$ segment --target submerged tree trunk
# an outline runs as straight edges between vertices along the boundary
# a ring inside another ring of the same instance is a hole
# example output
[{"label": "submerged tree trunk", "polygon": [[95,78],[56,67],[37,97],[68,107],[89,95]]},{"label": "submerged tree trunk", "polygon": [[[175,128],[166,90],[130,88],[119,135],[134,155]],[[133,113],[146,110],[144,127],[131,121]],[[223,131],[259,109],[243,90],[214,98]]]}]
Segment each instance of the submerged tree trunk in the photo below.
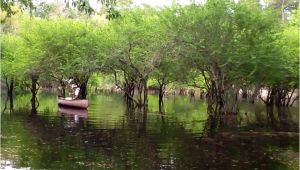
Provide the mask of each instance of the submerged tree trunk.
[{"label": "submerged tree trunk", "polygon": [[247,91],[246,89],[242,89],[242,99],[247,99],[248,96]]},{"label": "submerged tree trunk", "polygon": [[215,114],[226,115],[234,115],[238,113],[238,107],[237,103],[238,99],[238,94],[239,88],[226,79],[226,77],[219,66],[215,64],[210,67],[209,75],[209,79],[205,77],[205,81],[207,86],[208,92],[208,109],[215,112]]},{"label": "submerged tree trunk", "polygon": [[165,91],[165,87],[164,89],[165,85],[163,83],[159,83],[159,112],[164,112],[162,111],[163,109],[163,99]]},{"label": "submerged tree trunk", "polygon": [[[293,105],[294,100],[292,100],[295,91],[294,87],[292,90],[288,88],[276,87],[269,87],[268,90],[267,94],[266,99],[263,99],[261,96],[260,98],[265,104],[266,106],[270,107],[275,105],[277,107],[288,107]],[[294,97],[295,100],[298,97]]]},{"label": "submerged tree trunk", "polygon": [[14,107],[13,94],[14,86],[14,82],[12,79],[10,82],[10,89],[9,93],[10,103],[10,110],[13,111]]},{"label": "submerged tree trunk", "polygon": [[234,85],[231,85],[231,87],[228,87],[226,91],[224,91],[224,113],[227,114],[232,115],[232,114],[236,115],[238,112],[238,100],[239,88]]},{"label": "submerged tree trunk", "polygon": [[5,78],[6,82],[7,90],[7,99],[8,99],[10,104],[9,107],[10,105],[9,109],[10,107],[10,112],[12,112],[14,108],[13,94],[14,86],[14,81],[11,77],[9,81],[8,82],[8,78]]},{"label": "submerged tree trunk", "polygon": [[37,93],[39,88],[38,87],[38,78],[36,76],[32,76],[31,79],[31,110],[32,114],[36,114],[37,112],[38,103],[37,100]]},{"label": "submerged tree trunk", "polygon": [[288,131],[293,129],[290,129],[290,123],[292,122],[290,118],[289,120],[288,114],[289,116],[288,112],[289,114],[289,108],[287,107],[277,107],[278,114],[278,118],[280,125],[280,130],[284,131]]},{"label": "submerged tree trunk", "polygon": [[133,81],[130,81],[126,80],[124,84],[124,99],[126,102],[127,107],[129,108],[133,107],[134,101],[134,94],[135,86]]},{"label": "submerged tree trunk", "polygon": [[266,109],[267,115],[267,119],[269,124],[274,130],[278,130],[277,123],[277,122],[274,115],[274,106],[267,106]]},{"label": "submerged tree trunk", "polygon": [[133,78],[127,75],[124,70],[124,79],[125,81],[121,86],[120,82],[117,77],[117,72],[114,72],[115,85],[124,92],[124,100],[126,103],[127,109],[131,109],[130,110],[134,107],[134,104],[138,104],[138,101],[135,99],[134,98],[135,89],[136,87],[138,88],[136,83],[134,82],[137,81]]},{"label": "submerged tree trunk", "polygon": [[147,108],[148,106],[148,92],[147,81],[148,80],[144,79],[143,84],[143,88],[144,92],[143,90],[144,95],[144,99],[143,104],[144,108]]},{"label": "submerged tree trunk", "polygon": [[59,95],[57,96],[65,98],[66,96],[66,87],[65,83],[61,80],[59,81],[60,83],[61,89],[57,89],[59,90]]},{"label": "submerged tree trunk", "polygon": [[137,98],[138,100],[137,107],[140,108],[142,107],[142,103],[143,99],[142,99],[143,85],[141,81],[140,81],[137,86],[137,93],[138,91]]},{"label": "submerged tree trunk", "polygon": [[293,101],[291,100],[294,96],[295,88],[291,88],[293,89],[278,87],[280,88],[276,88],[275,105],[278,107],[288,107],[292,105],[291,102]]},{"label": "submerged tree trunk", "polygon": [[9,99],[7,95],[7,98],[6,98],[3,110],[0,112],[3,113],[6,111],[7,107],[7,103]]},{"label": "submerged tree trunk", "polygon": [[141,78],[138,83],[137,88],[137,93],[138,91],[137,98],[138,98],[137,103],[137,107],[142,108],[142,107],[147,108],[148,104],[148,91],[147,82],[147,78]]},{"label": "submerged tree trunk", "polygon": [[195,97],[195,90],[194,89],[190,89],[188,92],[190,96],[191,97]]},{"label": "submerged tree trunk", "polygon": [[259,94],[260,87],[259,83],[256,83],[255,87],[254,88],[252,95],[251,93],[250,103],[254,104],[256,99],[257,99],[257,97]]},{"label": "submerged tree trunk", "polygon": [[217,133],[219,127],[220,121],[220,120],[218,115],[214,115],[214,113],[210,113],[210,110],[208,110],[209,115],[207,120],[206,121],[204,128],[203,133],[205,133],[206,136],[210,137],[214,137]]},{"label": "submerged tree trunk", "polygon": [[259,96],[262,101],[264,102],[267,107],[273,107],[274,105],[274,100],[276,93],[275,89],[271,87],[269,87],[268,90],[267,94],[266,99],[264,99],[260,96]]}]

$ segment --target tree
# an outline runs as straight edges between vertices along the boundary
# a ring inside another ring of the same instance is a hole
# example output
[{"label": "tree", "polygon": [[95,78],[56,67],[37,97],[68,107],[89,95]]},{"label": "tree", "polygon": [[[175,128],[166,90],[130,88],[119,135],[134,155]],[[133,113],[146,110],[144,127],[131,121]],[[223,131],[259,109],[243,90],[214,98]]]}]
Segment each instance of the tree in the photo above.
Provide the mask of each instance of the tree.
[{"label": "tree", "polygon": [[[158,65],[162,56],[159,52],[161,48],[159,43],[160,27],[156,25],[158,22],[158,17],[156,13],[153,9],[150,8],[146,9],[136,9],[133,11],[124,12],[124,16],[118,19],[112,21],[110,26],[113,28],[114,38],[114,49],[111,53],[107,63],[114,63],[110,66],[115,74],[116,84],[125,91],[126,96],[136,103],[139,107],[143,106],[147,106],[147,82],[150,76]],[[121,87],[121,82],[117,78],[117,73],[122,71],[125,85]],[[136,99],[133,98],[134,92],[134,88],[136,88],[138,93]]]},{"label": "tree", "polygon": [[13,96],[15,85],[16,80],[21,78],[22,76],[26,61],[22,52],[24,45],[24,43],[22,39],[18,36],[14,34],[9,33],[1,36],[1,71],[2,69],[1,75],[2,77],[5,81],[7,89],[7,98],[9,99],[10,103],[10,109],[12,112],[14,105],[13,100]]},{"label": "tree", "polygon": [[[45,20],[41,19],[32,21],[29,23],[30,27],[23,30],[27,30],[23,33],[28,45],[31,45],[41,52],[39,58],[35,58],[36,67],[31,67],[31,74],[36,74],[39,78],[42,73],[44,77],[51,78],[61,83],[62,87],[66,87],[63,80],[72,77],[80,88],[80,98],[86,98],[87,94],[87,85],[89,77],[99,67],[99,56],[103,55],[101,52],[102,48],[101,29],[96,30],[91,24],[80,21],[76,21],[69,19],[64,19],[51,20]],[[36,71],[32,70],[33,68],[37,69]],[[27,31],[30,31],[30,35]]]},{"label": "tree", "polygon": [[299,24],[299,14],[297,9],[293,14],[292,19],[289,23],[283,25],[281,32],[278,33],[278,37],[273,46],[278,48],[278,53],[277,57],[281,60],[277,64],[275,68],[274,72],[270,73],[273,74],[267,78],[265,82],[269,90],[268,95],[266,99],[261,99],[269,106],[273,106],[274,104],[278,107],[287,107],[293,105],[294,101],[298,98],[299,94],[296,94],[296,98],[294,95],[295,90],[298,88],[299,84],[298,78],[299,74],[299,61],[298,56],[299,52],[299,48],[298,44],[299,40],[299,30],[298,32]]},{"label": "tree", "polygon": [[[271,68],[276,64],[280,63],[281,60],[273,59],[274,55],[279,53],[271,47],[275,40],[276,29],[273,28],[278,22],[271,10],[265,10],[255,1],[240,1],[236,3],[221,0],[219,1],[208,1],[203,5],[192,5],[185,7],[176,6],[172,8],[173,12],[171,19],[166,24],[173,33],[173,40],[177,45],[177,55],[181,60],[185,60],[188,65],[198,69],[205,81],[206,87],[207,85],[209,109],[216,111],[222,114],[234,114],[238,112],[237,101],[237,97],[241,84],[253,82],[252,75],[262,75],[265,65],[271,65],[265,69]],[[270,60],[266,63],[265,59]]]},{"label": "tree", "polygon": [[[18,5],[24,10],[28,9],[30,13],[31,17],[34,12],[37,15],[42,16],[40,15],[45,16],[46,12],[50,10],[48,5],[44,3],[40,3],[40,4],[36,6],[33,2],[32,0],[17,0],[19,1],[11,0],[1,0],[1,11],[5,11],[6,13],[6,17],[10,17],[15,14],[16,14],[16,10],[15,12],[12,7],[16,5]],[[72,6],[76,8],[80,11],[90,15],[94,13],[95,13],[95,9],[92,8],[89,2],[89,0],[66,0],[64,6],[65,4],[66,8],[70,8],[70,6]],[[120,17],[120,13],[119,12],[116,8],[117,3],[116,0],[98,0],[102,5],[106,7],[107,17],[109,20]]]}]

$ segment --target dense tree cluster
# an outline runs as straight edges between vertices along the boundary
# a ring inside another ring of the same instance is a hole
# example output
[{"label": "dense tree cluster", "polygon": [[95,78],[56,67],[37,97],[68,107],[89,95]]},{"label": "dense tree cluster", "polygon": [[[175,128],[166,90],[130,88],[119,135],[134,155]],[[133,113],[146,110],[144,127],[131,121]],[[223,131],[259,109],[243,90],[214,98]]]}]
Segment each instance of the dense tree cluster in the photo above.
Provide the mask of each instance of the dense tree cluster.
[{"label": "dense tree cluster", "polygon": [[252,98],[257,98],[259,89],[268,89],[267,97],[261,99],[268,105],[289,106],[294,102],[291,98],[294,92],[298,87],[298,56],[299,52],[298,41],[299,13],[296,5],[289,8],[290,17],[281,18],[283,11],[268,5],[263,6],[254,0],[241,0],[237,2],[222,0],[209,0],[203,4],[193,4],[186,6],[175,5],[159,9],[148,7],[122,8],[113,19],[96,22],[92,19],[79,17],[47,17],[51,8],[40,8],[35,18],[20,14],[16,22],[8,22],[14,18],[7,18],[2,27],[7,28],[1,36],[2,42],[1,56],[2,78],[6,81],[8,93],[11,99],[15,81],[31,89],[33,109],[36,107],[35,100],[40,81],[51,81],[59,83],[65,88],[64,79],[73,77],[77,85],[81,87],[80,98],[87,98],[87,85],[91,76],[99,73],[113,75],[116,86],[123,91],[129,105],[147,106],[148,85],[149,79],[154,80],[158,82],[160,105],[167,85],[172,82],[182,82],[200,87],[206,93],[209,109],[222,114],[234,114],[238,112],[237,97],[240,90],[249,91]]}]

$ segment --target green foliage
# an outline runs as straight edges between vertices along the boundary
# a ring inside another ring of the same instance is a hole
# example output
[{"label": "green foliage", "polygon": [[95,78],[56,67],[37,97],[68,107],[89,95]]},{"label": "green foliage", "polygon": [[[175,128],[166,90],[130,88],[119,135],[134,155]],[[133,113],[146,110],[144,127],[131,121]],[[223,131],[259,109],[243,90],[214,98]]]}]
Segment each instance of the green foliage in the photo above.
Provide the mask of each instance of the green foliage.
[{"label": "green foliage", "polygon": [[160,61],[161,57],[159,50],[161,49],[160,44],[159,38],[160,28],[156,25],[158,22],[158,17],[153,9],[135,9],[134,11],[130,11],[124,12],[124,16],[111,22],[109,26],[111,27],[111,38],[113,45],[113,49],[107,57],[107,63],[109,64],[117,70],[120,70],[126,72],[126,74],[132,77],[137,77],[144,78],[150,75],[155,69]]},{"label": "green foliage", "polygon": [[28,71],[30,73],[44,74],[44,76],[60,80],[72,76],[74,76],[86,78],[100,65],[98,61],[102,54],[100,51],[103,50],[102,45],[103,43],[101,35],[102,33],[101,28],[97,29],[91,29],[93,28],[91,24],[73,20],[60,18],[56,20],[46,20],[40,19],[25,21],[23,25],[22,36],[25,40],[28,46],[28,51],[27,55],[30,60]]},{"label": "green foliage", "polygon": [[26,67],[27,62],[25,57],[23,53],[24,48],[24,43],[20,37],[16,35],[8,33],[9,34],[5,34],[1,35],[1,66],[2,76],[12,78],[20,77],[23,75],[25,66]]},{"label": "green foliage", "polygon": [[[76,77],[83,81],[87,81],[91,75],[101,73],[107,74],[116,73],[119,84],[129,80],[138,84],[141,79],[147,80],[151,78],[150,86],[156,84],[152,80],[164,85],[171,83],[185,84],[207,90],[214,81],[223,85],[225,89],[235,85],[244,88],[250,87],[258,83],[262,86],[284,86],[290,88],[298,87],[298,58],[299,50],[298,43],[299,11],[296,7],[291,9],[291,16],[288,22],[281,22],[278,15],[281,11],[273,8],[264,8],[255,0],[244,0],[236,3],[223,0],[214,1],[210,0],[201,5],[194,4],[186,6],[175,5],[168,8],[156,9],[148,7],[138,8],[130,8],[122,7],[120,13],[121,15],[105,24],[97,25],[90,20],[60,18],[43,19],[36,17],[27,18],[23,16],[18,19],[17,23],[22,20],[21,27],[14,23],[4,23],[9,27],[5,33],[2,37],[2,60],[3,75],[17,77],[22,73],[28,76],[37,76],[47,80],[62,80],[69,77]],[[37,7],[36,14],[41,17],[45,17],[51,8],[45,4]],[[118,4],[114,1],[101,1],[108,8]],[[90,83],[96,85],[102,82],[94,75]],[[131,3],[126,1],[127,5]]]}]

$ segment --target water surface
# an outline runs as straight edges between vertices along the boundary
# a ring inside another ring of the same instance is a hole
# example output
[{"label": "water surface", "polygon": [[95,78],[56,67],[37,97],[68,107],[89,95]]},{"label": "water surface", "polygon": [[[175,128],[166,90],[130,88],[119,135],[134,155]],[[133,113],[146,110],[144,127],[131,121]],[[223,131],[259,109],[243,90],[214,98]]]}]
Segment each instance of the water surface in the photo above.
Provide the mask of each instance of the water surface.
[{"label": "water surface", "polygon": [[39,106],[37,115],[30,114],[30,95],[20,95],[16,97],[14,113],[5,112],[1,117],[1,168],[62,169],[199,169],[298,169],[299,161],[298,151],[299,147],[298,135],[298,111],[297,107],[278,113],[275,107],[272,119],[263,105],[252,105],[245,103],[240,103],[240,113],[235,120],[236,126],[228,128],[219,128],[212,137],[206,109],[206,103],[200,100],[183,96],[169,97],[165,99],[165,114],[159,114],[157,96],[149,96],[149,109],[147,113],[129,111],[124,104],[122,96],[101,94],[89,96],[90,105],[88,111],[61,110],[57,105],[55,95],[43,93],[39,95]]}]

